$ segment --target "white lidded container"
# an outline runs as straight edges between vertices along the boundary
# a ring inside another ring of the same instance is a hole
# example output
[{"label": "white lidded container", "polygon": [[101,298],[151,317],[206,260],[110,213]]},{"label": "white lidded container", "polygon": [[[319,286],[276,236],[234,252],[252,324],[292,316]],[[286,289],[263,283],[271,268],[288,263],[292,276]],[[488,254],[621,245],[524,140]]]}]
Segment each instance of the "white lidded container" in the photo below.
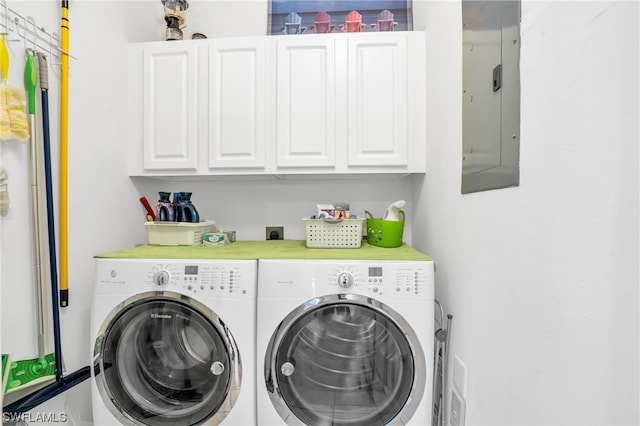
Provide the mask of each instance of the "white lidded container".
[{"label": "white lidded container", "polygon": [[171,246],[180,245],[197,245],[202,244],[203,233],[216,232],[215,221],[211,220],[206,220],[198,223],[182,222],[146,222],[145,226],[147,230],[148,244],[153,245],[167,245]]}]

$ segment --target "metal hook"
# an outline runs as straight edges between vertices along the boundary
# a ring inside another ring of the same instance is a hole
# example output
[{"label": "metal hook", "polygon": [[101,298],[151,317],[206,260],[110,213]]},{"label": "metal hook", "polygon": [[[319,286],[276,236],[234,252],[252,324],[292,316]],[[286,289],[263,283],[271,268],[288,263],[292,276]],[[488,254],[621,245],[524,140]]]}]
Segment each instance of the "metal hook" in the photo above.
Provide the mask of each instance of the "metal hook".
[{"label": "metal hook", "polygon": [[49,36],[49,42],[47,52],[50,58],[51,56],[52,58],[52,35],[47,33],[44,27],[41,27],[41,30],[44,34]]},{"label": "metal hook", "polygon": [[[21,16],[20,15],[14,14],[15,15],[13,20],[16,27],[16,32],[19,38],[20,38],[25,41],[26,35],[26,24],[21,25],[21,21],[25,23],[25,19]],[[20,32],[21,26],[24,32],[22,35]]]},{"label": "metal hook", "polygon": [[[36,28],[37,30],[36,22],[34,18],[28,15],[25,22],[31,24],[32,28],[31,32],[33,36],[32,43],[33,47],[33,51],[37,50],[37,33]],[[26,27],[26,23],[25,25],[25,34],[29,32],[29,31]],[[27,39],[25,36],[25,50],[26,48]]]}]

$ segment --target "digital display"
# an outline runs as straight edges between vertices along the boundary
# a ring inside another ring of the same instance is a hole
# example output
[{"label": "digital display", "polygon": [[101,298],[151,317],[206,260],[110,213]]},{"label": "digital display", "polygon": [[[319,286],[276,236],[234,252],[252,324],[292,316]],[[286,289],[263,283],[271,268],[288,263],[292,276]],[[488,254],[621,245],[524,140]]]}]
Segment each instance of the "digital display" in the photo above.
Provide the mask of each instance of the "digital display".
[{"label": "digital display", "polygon": [[198,266],[196,265],[186,265],[185,268],[185,275],[197,275],[198,271]]},{"label": "digital display", "polygon": [[382,277],[382,267],[369,267],[369,276],[372,277]]}]

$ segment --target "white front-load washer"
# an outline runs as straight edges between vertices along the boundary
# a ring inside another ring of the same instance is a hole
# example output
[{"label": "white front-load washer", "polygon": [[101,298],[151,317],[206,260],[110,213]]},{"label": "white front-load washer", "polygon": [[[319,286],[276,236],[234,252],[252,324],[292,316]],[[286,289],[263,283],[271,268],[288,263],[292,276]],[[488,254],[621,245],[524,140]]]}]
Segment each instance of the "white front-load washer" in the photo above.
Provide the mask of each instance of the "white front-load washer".
[{"label": "white front-load washer", "polygon": [[245,426],[256,424],[255,391],[255,325],[257,260],[124,259],[95,258],[95,279],[91,323],[92,402],[94,425],[99,426],[114,425],[120,423],[128,425],[185,425],[216,424]]},{"label": "white front-load washer", "polygon": [[339,426],[430,425],[432,409],[434,301],[434,261],[334,260],[259,260],[258,270],[257,323],[257,412],[259,425],[334,425]]}]

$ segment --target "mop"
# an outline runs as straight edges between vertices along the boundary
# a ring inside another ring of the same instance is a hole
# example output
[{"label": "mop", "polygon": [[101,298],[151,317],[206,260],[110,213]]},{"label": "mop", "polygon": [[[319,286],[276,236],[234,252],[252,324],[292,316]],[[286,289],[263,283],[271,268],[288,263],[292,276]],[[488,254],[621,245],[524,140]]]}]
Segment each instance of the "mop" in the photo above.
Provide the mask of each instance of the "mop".
[{"label": "mop", "polygon": [[45,251],[41,240],[40,229],[40,208],[38,188],[38,152],[36,132],[36,95],[37,73],[33,52],[29,50],[27,56],[27,60],[25,68],[25,83],[28,95],[28,109],[30,136],[29,141],[31,193],[32,208],[31,213],[33,236],[34,275],[36,283],[35,287],[37,324],[37,346],[38,354],[37,358],[17,361],[11,363],[6,388],[6,394],[28,387],[55,379],[56,369],[55,354],[45,354],[46,314],[45,300],[46,274],[41,266],[41,259]]},{"label": "mop", "polygon": [[2,83],[0,83],[0,141],[16,140],[21,142],[26,143],[29,137],[29,130],[25,112],[26,104],[24,91],[18,88],[13,87],[8,85],[9,58],[9,54],[4,34],[0,34],[0,67],[2,79]]}]

